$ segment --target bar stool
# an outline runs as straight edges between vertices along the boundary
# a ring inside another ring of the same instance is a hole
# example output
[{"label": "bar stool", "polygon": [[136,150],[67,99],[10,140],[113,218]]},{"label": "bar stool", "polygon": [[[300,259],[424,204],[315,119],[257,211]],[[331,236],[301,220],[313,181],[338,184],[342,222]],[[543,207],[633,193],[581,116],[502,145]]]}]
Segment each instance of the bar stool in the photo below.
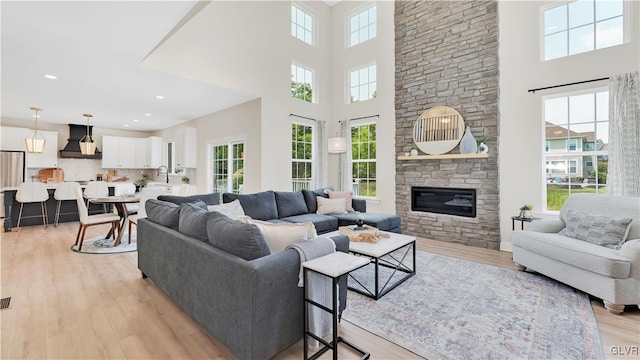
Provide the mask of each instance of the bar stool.
[{"label": "bar stool", "polygon": [[[41,215],[43,220],[44,228],[47,226],[47,211],[45,203],[49,198],[48,192],[44,184],[39,182],[21,183],[16,194],[16,199],[20,204],[20,210],[16,228],[19,228],[22,217],[23,208],[25,203],[34,203],[39,202],[41,207]],[[39,217],[40,215],[35,216],[24,216],[25,218],[34,217]]]},{"label": "bar stool", "polygon": [[54,197],[57,201],[56,213],[55,214],[54,227],[57,227],[59,220],[60,215],[77,214],[77,212],[65,213],[60,213],[62,201],[72,200],[75,201],[76,199],[76,188],[80,188],[80,185],[76,182],[66,182],[58,184],[54,193]]},{"label": "bar stool", "polygon": [[[86,200],[86,206],[88,210],[90,206],[89,199],[96,198],[107,197],[109,194],[108,186],[106,182],[102,181],[91,181],[87,183],[83,196]],[[103,204],[104,213],[108,213],[107,212],[106,204]]]}]

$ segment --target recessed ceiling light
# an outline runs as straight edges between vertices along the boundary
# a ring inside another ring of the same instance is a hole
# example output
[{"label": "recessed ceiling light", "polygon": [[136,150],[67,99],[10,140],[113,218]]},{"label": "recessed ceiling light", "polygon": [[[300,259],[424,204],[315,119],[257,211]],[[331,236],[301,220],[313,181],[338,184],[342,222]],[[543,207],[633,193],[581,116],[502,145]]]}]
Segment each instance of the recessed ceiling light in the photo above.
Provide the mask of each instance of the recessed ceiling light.
[{"label": "recessed ceiling light", "polygon": [[48,79],[57,79],[57,76],[48,74],[45,74],[44,77]]},{"label": "recessed ceiling light", "polygon": [[137,119],[133,119],[133,122],[138,122],[141,121]]},{"label": "recessed ceiling light", "polygon": [[151,114],[150,113],[146,113],[143,115],[147,116],[151,116]]},{"label": "recessed ceiling light", "polygon": [[161,95],[157,95],[156,98],[157,99],[161,99],[159,100],[165,99],[165,97]]},{"label": "recessed ceiling light", "polygon": [[129,125],[127,124],[122,125],[125,127],[129,127]]}]

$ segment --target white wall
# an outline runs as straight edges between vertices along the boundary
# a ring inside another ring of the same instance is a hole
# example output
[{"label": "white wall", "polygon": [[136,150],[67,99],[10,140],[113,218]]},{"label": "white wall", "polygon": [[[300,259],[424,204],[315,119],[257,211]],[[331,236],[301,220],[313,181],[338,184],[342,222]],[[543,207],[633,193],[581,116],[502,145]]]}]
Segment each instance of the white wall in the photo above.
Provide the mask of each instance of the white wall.
[{"label": "white wall", "polygon": [[[327,127],[328,133],[334,136],[339,129],[338,121],[374,115],[378,114],[381,117],[360,120],[350,123],[377,121],[377,198],[367,202],[367,212],[395,213],[395,78],[394,3],[389,1],[377,1],[377,37],[349,48],[347,38],[349,17],[369,7],[373,2],[341,1],[331,9],[331,31],[332,74],[333,90],[331,100],[331,122]],[[370,100],[349,104],[345,103],[349,93],[348,86],[349,71],[369,65],[376,62],[377,74],[377,97]],[[329,155],[331,173],[329,182],[339,189],[338,169],[339,155]]]},{"label": "white wall", "polygon": [[542,164],[544,133],[541,109],[543,96],[582,89],[607,85],[607,81],[531,93],[526,91],[530,89],[599,78],[640,70],[640,2],[635,1],[628,3],[631,7],[631,43],[549,61],[540,61],[540,17],[540,8],[550,3],[537,1],[526,2],[518,1],[499,1],[499,9],[500,117],[499,142],[501,249],[510,250],[511,216],[517,215],[519,207],[526,203],[534,206],[534,214],[544,208],[544,168]]}]

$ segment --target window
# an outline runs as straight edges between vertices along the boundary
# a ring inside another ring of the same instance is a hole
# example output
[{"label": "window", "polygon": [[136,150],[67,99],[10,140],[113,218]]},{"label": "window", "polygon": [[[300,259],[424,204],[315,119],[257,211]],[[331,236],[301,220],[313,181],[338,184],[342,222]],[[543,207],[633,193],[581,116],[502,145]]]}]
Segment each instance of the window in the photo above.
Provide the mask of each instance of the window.
[{"label": "window", "polygon": [[376,65],[374,64],[350,72],[350,81],[349,85],[350,89],[350,97],[349,102],[351,103],[368,100],[377,97],[376,69]]},{"label": "window", "polygon": [[175,173],[175,141],[171,141],[167,143],[167,172],[171,174]]},{"label": "window", "polygon": [[313,91],[313,75],[312,71],[298,65],[292,64],[291,67],[291,91],[292,97],[306,101],[313,102],[312,89]]},{"label": "window", "polygon": [[367,123],[369,124],[356,125],[351,127],[352,159],[352,177],[353,179],[352,190],[355,196],[376,197],[376,123]]},{"label": "window", "polygon": [[293,123],[292,128],[292,188],[294,192],[303,189],[311,189],[313,182],[312,183],[313,147],[313,131],[311,126]]},{"label": "window", "polygon": [[604,89],[594,89],[585,91],[548,97],[543,100],[544,107],[545,135],[544,143],[545,148],[544,159],[547,179],[546,184],[546,209],[555,211],[559,210],[568,196],[573,193],[604,193],[606,188],[607,161],[608,161],[606,146],[608,142],[608,91]]},{"label": "window", "polygon": [[349,38],[349,46],[351,47],[376,37],[376,33],[377,29],[376,26],[377,10],[375,5],[370,8],[350,17],[349,24],[350,37]]},{"label": "window", "polygon": [[226,192],[238,194],[243,193],[244,147],[244,142],[233,142],[228,144],[213,146],[213,192],[222,194]]},{"label": "window", "polygon": [[313,20],[312,16],[304,11],[293,5],[291,7],[291,35],[308,44],[313,45]]},{"label": "window", "polygon": [[622,0],[579,0],[544,10],[544,27],[543,31],[544,41],[544,61],[622,44],[624,40],[624,26],[623,18],[624,8]]}]

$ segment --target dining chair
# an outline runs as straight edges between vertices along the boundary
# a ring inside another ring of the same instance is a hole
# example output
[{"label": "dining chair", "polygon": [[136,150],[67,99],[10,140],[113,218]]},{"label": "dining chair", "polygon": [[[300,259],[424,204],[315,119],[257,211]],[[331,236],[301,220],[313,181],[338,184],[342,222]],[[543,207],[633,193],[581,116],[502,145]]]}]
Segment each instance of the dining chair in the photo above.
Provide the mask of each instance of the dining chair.
[{"label": "dining chair", "polygon": [[57,200],[57,204],[56,211],[54,219],[54,227],[57,227],[59,220],[60,215],[76,214],[78,212],[66,213],[61,213],[61,206],[63,201],[76,200],[76,189],[80,187],[79,183],[75,182],[65,182],[57,185],[56,189],[54,193],[54,199]]},{"label": "dining chair", "polygon": [[121,231],[120,226],[120,216],[114,213],[110,213],[91,215],[88,214],[88,210],[85,204],[82,190],[78,187],[76,190],[76,199],[78,208],[79,220],[80,224],[75,243],[78,247],[78,251],[81,251],[82,246],[86,232],[86,228],[90,226],[110,223],[112,227],[111,232],[115,240],[116,234],[116,230]]},{"label": "dining chair", "polygon": [[128,217],[128,234],[129,244],[131,241],[131,235],[132,225],[137,225],[138,219],[147,218],[145,204],[148,199],[156,199],[160,195],[165,193],[165,187],[145,187],[141,189],[140,196],[140,201],[138,205],[138,210],[137,214]]},{"label": "dining chair", "polygon": [[[117,183],[114,188],[114,195],[117,196],[135,195],[136,190],[136,186],[132,183]],[[125,206],[129,215],[137,213],[138,209],[138,204],[125,204]]]},{"label": "dining chair", "polygon": [[[16,229],[19,229],[21,220],[23,218],[38,217],[42,217],[44,228],[47,228],[47,220],[48,216],[45,202],[49,199],[49,194],[44,184],[40,182],[26,182],[21,184],[20,184],[16,194],[16,201],[20,203],[20,209]],[[36,203],[40,202],[41,211],[41,215],[26,216],[22,216],[24,204],[32,203]]]},{"label": "dining chair", "polygon": [[[84,199],[86,199],[86,206],[88,210],[90,207],[90,199],[103,197],[107,197],[109,195],[109,191],[107,183],[103,181],[91,181],[87,183],[84,192]],[[103,204],[104,213],[107,213],[107,209],[106,204]]]}]

